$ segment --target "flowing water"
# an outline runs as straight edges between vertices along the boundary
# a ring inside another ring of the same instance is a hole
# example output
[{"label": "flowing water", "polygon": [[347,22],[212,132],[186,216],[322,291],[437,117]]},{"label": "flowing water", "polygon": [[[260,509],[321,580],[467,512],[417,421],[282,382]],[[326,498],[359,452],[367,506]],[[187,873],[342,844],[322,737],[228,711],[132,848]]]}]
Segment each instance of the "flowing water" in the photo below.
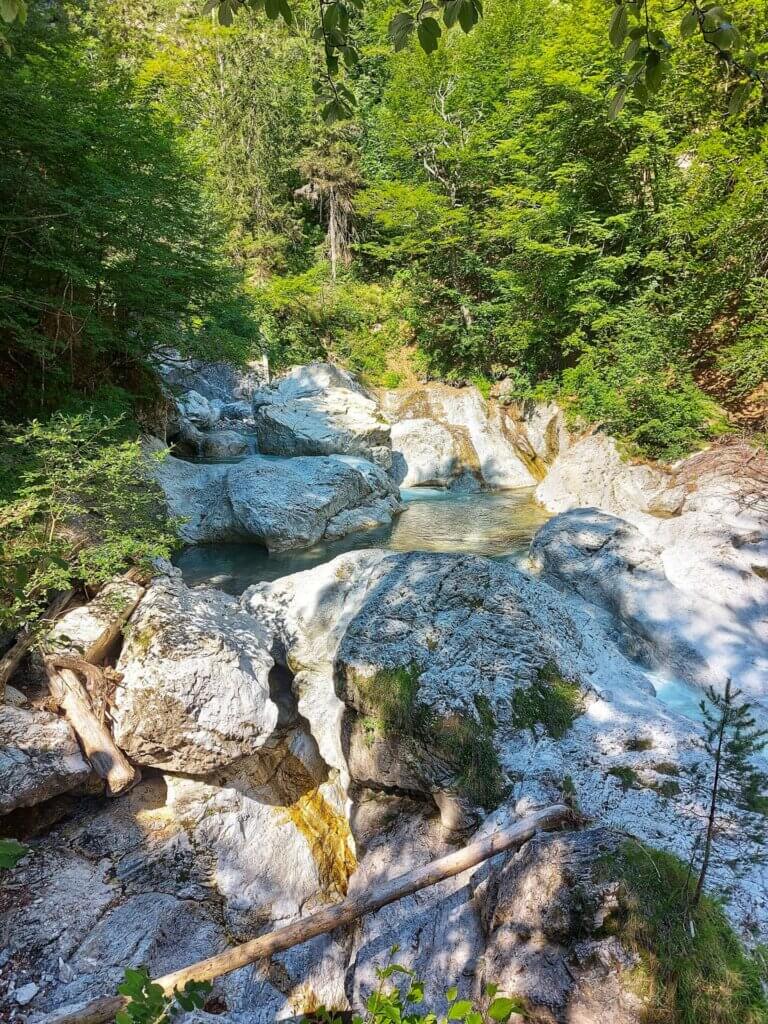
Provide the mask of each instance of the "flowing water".
[{"label": "flowing water", "polygon": [[208,583],[235,595],[257,582],[268,581],[324,563],[345,552],[376,547],[403,552],[415,550],[470,553],[494,557],[519,559],[526,554],[532,536],[550,515],[534,501],[534,488],[497,492],[463,492],[426,488],[416,488],[401,491],[407,509],[389,526],[351,534],[341,540],[317,545],[309,549],[271,553],[254,544],[223,544],[189,547],[174,558],[189,585]]}]

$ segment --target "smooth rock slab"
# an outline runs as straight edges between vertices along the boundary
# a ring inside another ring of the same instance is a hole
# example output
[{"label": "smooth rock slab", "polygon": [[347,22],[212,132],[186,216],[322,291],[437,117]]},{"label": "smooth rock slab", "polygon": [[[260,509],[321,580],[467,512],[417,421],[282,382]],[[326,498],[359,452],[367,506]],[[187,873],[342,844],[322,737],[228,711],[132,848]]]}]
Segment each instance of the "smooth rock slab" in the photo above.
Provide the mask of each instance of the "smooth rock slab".
[{"label": "smooth rock slab", "polygon": [[91,770],[83,758],[75,736],[66,720],[44,711],[4,704],[0,704],[0,816],[17,808],[31,806],[73,789],[85,781]]},{"label": "smooth rock slab", "polygon": [[123,678],[115,690],[112,717],[115,742],[138,763],[194,774],[204,774],[256,751],[273,734],[278,722],[278,706],[270,699],[269,674],[273,664],[266,635],[256,621],[239,609],[235,601],[217,590],[189,589],[179,579],[161,578],[155,579],[127,627],[125,642],[117,667]]},{"label": "smooth rock slab", "polygon": [[352,374],[328,363],[314,363],[295,368],[270,386],[254,395],[255,427],[260,452],[284,456],[321,455],[342,454],[370,456],[372,450],[382,446],[389,447],[389,425],[380,415],[377,403],[365,391]]},{"label": "smooth rock slab", "polygon": [[271,551],[312,546],[326,536],[333,539],[373,521],[377,525],[391,521],[391,516],[402,509],[397,489],[383,469],[363,459],[343,456],[276,459],[256,455],[235,465],[193,465],[168,456],[152,469],[165,494],[170,513],[186,520],[179,528],[182,538],[191,543],[207,543],[247,541],[259,543]]}]

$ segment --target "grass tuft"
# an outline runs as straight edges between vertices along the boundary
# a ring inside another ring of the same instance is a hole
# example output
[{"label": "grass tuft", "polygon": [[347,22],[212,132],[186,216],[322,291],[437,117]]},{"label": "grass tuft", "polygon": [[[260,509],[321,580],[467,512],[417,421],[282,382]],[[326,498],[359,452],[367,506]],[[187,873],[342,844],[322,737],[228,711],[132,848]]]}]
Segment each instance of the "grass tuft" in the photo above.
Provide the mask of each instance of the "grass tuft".
[{"label": "grass tuft", "polygon": [[767,1024],[768,1004],[760,978],[765,966],[748,955],[730,925],[718,901],[705,896],[697,907],[691,910],[694,883],[685,864],[673,855],[646,847],[636,842],[629,842],[598,864],[598,872],[607,881],[621,882],[620,909],[605,922],[608,933],[618,935],[624,946],[637,954],[641,963],[636,981],[648,1001],[646,1024]]},{"label": "grass tuft", "polygon": [[496,724],[489,702],[481,694],[475,697],[476,716],[457,713],[443,718],[418,701],[418,681],[421,670],[417,664],[379,671],[370,677],[357,677],[357,685],[375,716],[376,726],[381,732],[414,738],[431,747],[440,758],[456,771],[455,781],[460,793],[488,810],[497,806],[506,791],[504,776],[493,743]]},{"label": "grass tuft", "polygon": [[535,734],[535,727],[540,724],[551,738],[561,739],[583,711],[583,703],[580,689],[576,683],[564,679],[553,663],[549,662],[539,670],[537,680],[528,686],[516,689],[512,695],[512,721],[515,728],[520,729],[528,728]]}]

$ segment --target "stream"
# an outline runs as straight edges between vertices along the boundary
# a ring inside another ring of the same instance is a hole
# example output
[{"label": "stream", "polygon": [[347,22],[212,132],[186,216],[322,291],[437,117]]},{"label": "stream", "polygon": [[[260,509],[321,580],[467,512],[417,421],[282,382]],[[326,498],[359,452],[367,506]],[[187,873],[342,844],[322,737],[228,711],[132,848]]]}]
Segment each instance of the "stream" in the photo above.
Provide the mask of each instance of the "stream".
[{"label": "stream", "polygon": [[236,596],[255,583],[269,581],[322,564],[345,552],[377,547],[400,552],[421,550],[478,554],[496,558],[520,559],[526,555],[532,536],[551,515],[534,500],[534,488],[492,492],[467,492],[421,487],[401,491],[406,508],[389,526],[350,534],[338,541],[318,544],[309,549],[270,553],[254,544],[222,544],[188,547],[175,556],[174,563],[181,569],[188,586],[207,583]]},{"label": "stream", "polygon": [[[389,526],[350,534],[341,540],[316,545],[308,549],[271,553],[255,544],[237,543],[189,546],[173,558],[189,587],[206,583],[237,597],[252,584],[272,581],[286,575],[316,567],[346,552],[377,547],[400,552],[415,551],[458,552],[523,562],[533,536],[551,515],[534,500],[534,488],[499,491],[466,492],[420,487],[400,491],[406,508]],[[687,718],[701,720],[701,692],[686,682],[646,670],[661,702]]]}]

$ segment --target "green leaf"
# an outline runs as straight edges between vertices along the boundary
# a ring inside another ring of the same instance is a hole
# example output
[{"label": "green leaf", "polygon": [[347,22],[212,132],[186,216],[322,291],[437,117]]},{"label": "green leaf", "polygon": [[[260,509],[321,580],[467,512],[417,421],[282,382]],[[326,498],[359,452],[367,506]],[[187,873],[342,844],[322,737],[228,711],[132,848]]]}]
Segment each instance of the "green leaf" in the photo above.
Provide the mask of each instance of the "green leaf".
[{"label": "green leaf", "polygon": [[611,121],[615,120],[625,104],[627,92],[626,86],[620,86],[617,90],[609,106],[608,113],[608,119]]},{"label": "green leaf", "polygon": [[754,88],[754,82],[750,81],[737,85],[731,94],[728,107],[728,113],[731,117],[737,115],[743,108]]},{"label": "green leaf", "polygon": [[443,18],[445,25],[449,28],[457,23],[464,0],[448,0],[443,10]]},{"label": "green leaf", "polygon": [[12,23],[16,19],[18,12],[18,4],[17,0],[0,0],[0,17],[7,23]]},{"label": "green leaf", "polygon": [[233,12],[227,0],[225,0],[218,6],[218,20],[220,25],[227,27],[231,26],[233,22]]},{"label": "green leaf", "polygon": [[445,997],[448,1002],[453,1002],[457,998],[458,994],[458,988],[454,986],[446,990]]},{"label": "green leaf", "polygon": [[504,1022],[508,1020],[512,1013],[524,1013],[525,1009],[524,1005],[519,998],[497,997],[490,1005],[487,1012],[493,1021]]},{"label": "green leaf", "polygon": [[499,988],[498,984],[492,983],[487,983],[484,988],[484,994],[487,998],[492,999],[497,993]]},{"label": "green leaf", "polygon": [[448,1010],[447,1019],[450,1020],[458,1020],[463,1021],[472,1010],[472,1003],[468,1000],[460,1000],[452,1004]]},{"label": "green leaf", "polygon": [[656,50],[651,50],[648,55],[646,61],[645,84],[649,93],[654,94],[658,91],[668,66],[665,62],[661,60],[661,55]]},{"label": "green leaf", "polygon": [[417,31],[418,39],[423,50],[428,54],[438,49],[438,41],[441,34],[441,29],[437,20],[431,17],[426,17],[419,23]]},{"label": "green leaf", "polygon": [[609,30],[609,38],[611,43],[615,48],[619,48],[622,44],[627,34],[628,28],[628,17],[626,8],[622,2],[615,9],[611,19]]},{"label": "green leaf", "polygon": [[13,839],[0,839],[0,868],[7,869],[13,868],[28,852],[28,847]]},{"label": "green leaf", "polygon": [[633,61],[637,55],[641,45],[641,38],[634,38],[636,39],[631,39],[624,53],[624,59],[628,61]]},{"label": "green leaf", "polygon": [[464,0],[459,11],[459,22],[460,26],[465,33],[469,33],[479,19],[481,8],[471,0]]},{"label": "green leaf", "polygon": [[410,14],[404,12],[394,16],[390,23],[388,33],[390,39],[396,52],[402,50],[407,44],[409,37],[413,33],[415,26],[415,18]]},{"label": "green leaf", "polygon": [[687,39],[694,35],[698,28],[699,23],[698,16],[695,9],[686,13],[683,17],[680,24],[680,34],[683,39]]},{"label": "green leaf", "polygon": [[276,20],[280,14],[279,0],[265,0],[264,9],[266,17],[270,20]]},{"label": "green leaf", "polygon": [[323,25],[326,30],[334,29],[338,25],[340,12],[338,3],[332,3],[326,7],[323,16]]}]

